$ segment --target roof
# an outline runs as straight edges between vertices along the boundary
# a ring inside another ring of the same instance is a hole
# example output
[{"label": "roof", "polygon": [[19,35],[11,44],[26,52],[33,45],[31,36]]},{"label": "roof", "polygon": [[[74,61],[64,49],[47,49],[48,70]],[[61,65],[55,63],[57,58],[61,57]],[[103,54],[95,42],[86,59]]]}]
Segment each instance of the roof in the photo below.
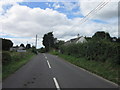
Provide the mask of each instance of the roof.
[{"label": "roof", "polygon": [[[73,43],[78,43],[78,40],[81,40],[79,39],[83,37],[84,38],[83,36],[80,37],[71,39],[65,42],[65,46],[66,45]],[[85,40],[86,40],[86,39],[85,38]]]}]

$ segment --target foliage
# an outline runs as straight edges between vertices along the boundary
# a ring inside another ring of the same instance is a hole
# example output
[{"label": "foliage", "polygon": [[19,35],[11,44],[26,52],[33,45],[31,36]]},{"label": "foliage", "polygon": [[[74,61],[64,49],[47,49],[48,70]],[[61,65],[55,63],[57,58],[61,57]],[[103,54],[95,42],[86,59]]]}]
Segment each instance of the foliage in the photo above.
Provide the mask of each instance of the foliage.
[{"label": "foliage", "polygon": [[49,51],[52,46],[53,49],[54,45],[54,39],[53,32],[48,32],[50,33],[45,34],[43,38],[43,44],[45,47],[47,52],[48,51]]},{"label": "foliage", "polygon": [[[14,73],[16,70],[19,69],[22,65],[26,64],[30,60],[30,58],[35,55],[33,53],[31,53],[31,51],[27,51],[27,52],[7,52],[7,53],[9,53],[9,55],[10,55],[11,59],[8,56],[7,57],[9,59],[10,62],[8,62],[5,64],[2,65],[2,78],[5,79],[7,76],[9,76],[10,74]],[[5,53],[6,53],[6,52]]]},{"label": "foliage", "polygon": [[107,33],[103,31],[99,31],[97,32],[91,37],[96,40],[101,40],[106,39],[107,40],[111,40],[111,38],[109,34],[110,33]]},{"label": "foliage", "polygon": [[30,43],[29,45],[28,43],[26,46],[26,49],[30,49],[31,47]]},{"label": "foliage", "polygon": [[78,57],[84,57],[88,60],[92,60],[97,61],[106,62],[106,61],[110,62],[114,64],[118,64],[120,65],[119,55],[119,51],[118,51],[120,47],[120,45],[117,43],[110,42],[103,40],[101,41],[90,41],[86,43],[82,44],[78,43],[80,44],[71,44],[67,46],[63,45],[62,45],[60,49],[61,50],[61,54],[62,53],[73,56]]},{"label": "foliage", "polygon": [[37,54],[38,54],[37,51],[36,47],[34,46],[33,45],[31,49],[32,53]]},{"label": "foliage", "polygon": [[54,51],[54,50],[48,53],[55,55],[59,55],[60,53],[56,51]]},{"label": "foliage", "polygon": [[97,61],[97,62],[93,60],[88,60],[84,58],[80,58],[82,57],[78,58],[73,56],[63,54],[56,52],[51,52],[51,54],[57,55],[61,57],[67,61],[73,64],[83,68],[89,71],[99,75],[107,79],[116,83],[120,84],[120,80],[117,78],[119,77],[118,70],[120,70],[120,66],[118,65],[112,66],[112,64],[108,62],[106,63],[101,62]]},{"label": "foliage", "polygon": [[54,48],[58,50],[60,47],[60,46],[64,44],[65,42],[61,40],[59,40],[59,41],[55,43],[55,47]]},{"label": "foliage", "polygon": [[21,46],[19,47],[25,47],[23,43],[19,45]]},{"label": "foliage", "polygon": [[46,51],[46,49],[42,47],[38,50],[40,53],[45,53]]},{"label": "foliage", "polygon": [[6,39],[2,39],[2,50],[7,50],[5,51],[11,50],[9,49],[13,46],[13,42],[10,40]]},{"label": "foliage", "polygon": [[119,36],[116,42],[120,43],[120,38]]},{"label": "foliage", "polygon": [[11,61],[11,57],[9,52],[2,52],[2,64],[4,65],[10,62]]}]

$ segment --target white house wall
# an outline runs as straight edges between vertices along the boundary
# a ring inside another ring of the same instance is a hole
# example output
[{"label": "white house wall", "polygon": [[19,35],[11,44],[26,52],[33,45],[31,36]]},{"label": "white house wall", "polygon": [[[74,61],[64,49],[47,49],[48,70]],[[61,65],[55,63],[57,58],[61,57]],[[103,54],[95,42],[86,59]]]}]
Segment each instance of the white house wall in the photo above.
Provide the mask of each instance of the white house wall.
[{"label": "white house wall", "polygon": [[75,43],[83,43],[88,41],[83,37],[82,37]]}]

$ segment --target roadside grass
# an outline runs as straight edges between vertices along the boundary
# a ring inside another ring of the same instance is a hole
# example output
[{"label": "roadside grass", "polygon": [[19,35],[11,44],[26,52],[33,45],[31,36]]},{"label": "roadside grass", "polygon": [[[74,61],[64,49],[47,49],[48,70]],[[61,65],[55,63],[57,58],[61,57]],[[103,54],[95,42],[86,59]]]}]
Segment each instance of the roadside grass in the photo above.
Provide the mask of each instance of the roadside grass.
[{"label": "roadside grass", "polygon": [[90,60],[87,60],[83,57],[84,58],[80,57],[82,58],[78,58],[68,55],[62,54],[58,52],[50,52],[51,54],[56,55],[57,55],[67,61],[75,65],[85,69],[100,76],[109,80],[115,83],[120,85],[120,81],[119,77],[120,67],[119,65],[114,65],[108,62],[103,63],[103,62],[94,61]]},{"label": "roadside grass", "polygon": [[9,52],[11,56],[11,58],[12,60],[8,63],[4,65],[2,65],[2,78],[3,80],[10,75],[20,68],[22,66],[28,62],[35,54],[34,54],[30,52],[21,53],[19,52]]}]

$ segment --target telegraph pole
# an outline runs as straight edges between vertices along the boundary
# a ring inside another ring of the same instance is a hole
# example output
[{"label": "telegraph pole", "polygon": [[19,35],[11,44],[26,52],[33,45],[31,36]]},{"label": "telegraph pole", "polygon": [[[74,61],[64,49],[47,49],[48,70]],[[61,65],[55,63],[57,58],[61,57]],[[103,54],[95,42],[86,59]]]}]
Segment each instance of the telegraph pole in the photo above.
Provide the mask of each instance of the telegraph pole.
[{"label": "telegraph pole", "polygon": [[37,33],[36,35],[36,39],[35,46],[37,50]]}]

